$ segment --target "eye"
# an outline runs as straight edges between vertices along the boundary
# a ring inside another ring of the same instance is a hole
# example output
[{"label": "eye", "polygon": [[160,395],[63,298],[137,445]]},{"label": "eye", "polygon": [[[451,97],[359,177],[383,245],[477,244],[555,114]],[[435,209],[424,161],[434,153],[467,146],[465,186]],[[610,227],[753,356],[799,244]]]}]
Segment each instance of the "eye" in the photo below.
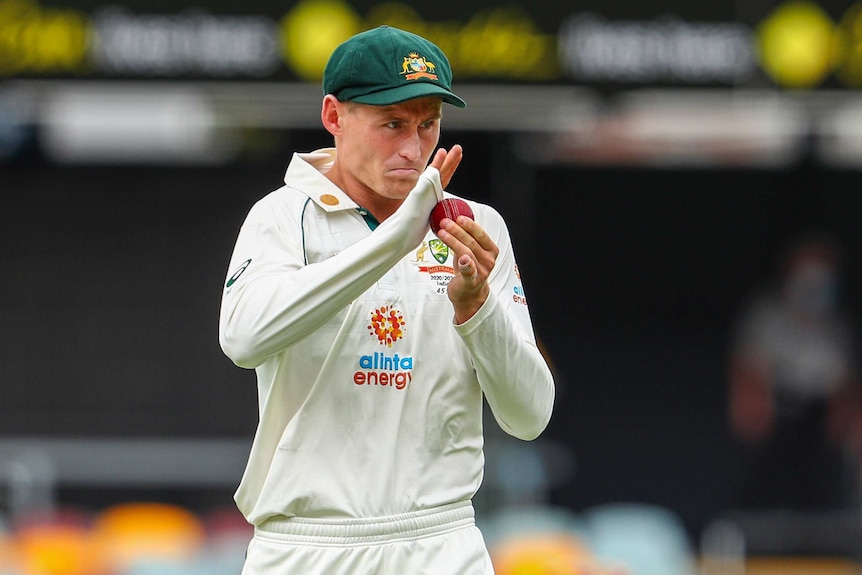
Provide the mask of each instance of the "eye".
[{"label": "eye", "polygon": [[401,122],[396,120],[393,120],[386,123],[385,126],[389,128],[396,129],[400,127],[401,126]]}]

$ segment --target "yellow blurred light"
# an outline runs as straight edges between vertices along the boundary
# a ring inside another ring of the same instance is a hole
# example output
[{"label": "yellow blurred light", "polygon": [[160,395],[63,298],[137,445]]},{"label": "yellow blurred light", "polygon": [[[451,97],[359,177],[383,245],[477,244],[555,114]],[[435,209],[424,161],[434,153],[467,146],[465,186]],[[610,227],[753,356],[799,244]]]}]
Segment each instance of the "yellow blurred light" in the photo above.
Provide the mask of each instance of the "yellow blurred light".
[{"label": "yellow blurred light", "polygon": [[862,3],[856,3],[850,7],[841,20],[840,26],[845,42],[844,58],[837,71],[837,75],[845,86],[857,88],[862,86]]},{"label": "yellow blurred light", "polygon": [[46,525],[24,529],[16,538],[18,553],[23,575],[97,575],[104,572],[105,562],[99,545],[85,528],[61,525]]},{"label": "yellow blurred light", "polygon": [[828,15],[815,3],[805,0],[794,0],[780,5],[763,21],[758,30],[759,51],[762,67],[778,85],[788,88],[811,88],[817,86],[835,69],[840,57],[840,33]]},{"label": "yellow blurred light", "polygon": [[322,80],[323,71],[330,55],[338,45],[360,31],[361,21],[355,11],[344,0],[302,0],[282,18],[280,26],[282,53],[285,60],[299,78],[310,81]]},{"label": "yellow blurred light", "polygon": [[502,541],[490,551],[495,570],[498,575],[577,575],[588,572],[586,567],[594,564],[593,559],[581,542],[573,536],[550,534],[539,534],[530,536],[524,535]]},{"label": "yellow blurred light", "polygon": [[34,0],[0,0],[0,76],[10,76],[20,73],[85,72],[89,66],[88,53],[91,38],[92,26],[85,14],[69,9],[43,8]]},{"label": "yellow blurred light", "polygon": [[112,566],[120,570],[127,568],[140,558],[158,558],[168,560],[181,560],[193,558],[205,542],[206,533],[201,520],[192,512],[184,508],[168,504],[140,502],[130,502],[115,505],[104,510],[96,516],[93,529],[94,536],[103,548],[105,555]]}]

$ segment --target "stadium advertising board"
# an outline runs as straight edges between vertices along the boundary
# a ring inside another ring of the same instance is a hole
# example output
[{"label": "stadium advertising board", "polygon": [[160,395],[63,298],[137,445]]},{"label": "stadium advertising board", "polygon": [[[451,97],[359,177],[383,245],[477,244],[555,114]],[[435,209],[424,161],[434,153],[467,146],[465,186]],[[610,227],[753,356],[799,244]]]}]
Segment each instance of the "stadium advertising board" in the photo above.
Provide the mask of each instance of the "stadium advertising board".
[{"label": "stadium advertising board", "polygon": [[649,2],[606,3],[591,0],[567,6],[545,0],[526,5],[444,1],[431,8],[415,8],[400,2],[348,2],[344,0],[309,0],[275,5],[258,0],[236,5],[214,0],[192,5],[127,0],[123,2],[0,0],[0,78],[155,78],[319,81],[326,58],[335,46],[353,33],[384,23],[409,29],[433,39],[449,56],[459,81],[572,84],[614,87],[637,85],[698,86],[775,86],[783,88],[857,88],[862,86],[862,3],[797,0],[751,3],[737,9],[733,3]]}]

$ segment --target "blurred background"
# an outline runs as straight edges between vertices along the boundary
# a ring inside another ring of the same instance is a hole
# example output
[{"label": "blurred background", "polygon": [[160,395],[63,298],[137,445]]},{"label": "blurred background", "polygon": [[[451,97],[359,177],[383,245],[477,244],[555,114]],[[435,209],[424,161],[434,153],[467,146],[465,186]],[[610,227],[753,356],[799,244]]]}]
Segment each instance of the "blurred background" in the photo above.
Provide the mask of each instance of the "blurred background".
[{"label": "blurred background", "polygon": [[280,185],[291,153],[331,145],[319,122],[321,71],[332,48],[352,34],[385,23],[426,35],[448,53],[465,110],[446,108],[441,145],[463,144],[466,155],[449,191],[496,206],[509,223],[536,333],[558,379],[556,413],[541,439],[524,444],[487,425],[487,473],[475,505],[499,575],[766,573],[859,574],[862,570],[862,394],[858,380],[862,235],[862,2],[823,0],[710,1],[653,0],[505,3],[442,0],[419,8],[398,2],[328,0],[272,3],[259,0],[180,3],[157,0],[0,0],[0,438],[0,575],[214,575],[238,573],[250,532],[232,503],[257,420],[255,373],[237,368],[218,349],[218,304],[237,230],[253,202]]}]

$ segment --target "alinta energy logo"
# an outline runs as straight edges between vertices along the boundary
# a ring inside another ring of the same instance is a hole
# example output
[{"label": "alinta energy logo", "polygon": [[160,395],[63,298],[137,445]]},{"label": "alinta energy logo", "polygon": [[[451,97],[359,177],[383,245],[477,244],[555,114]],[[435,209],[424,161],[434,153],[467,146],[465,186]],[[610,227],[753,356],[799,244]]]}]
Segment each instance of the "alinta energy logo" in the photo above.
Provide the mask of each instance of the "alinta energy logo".
[{"label": "alinta energy logo", "polygon": [[371,319],[368,328],[370,333],[375,336],[380,344],[392,347],[392,344],[403,337],[403,331],[405,324],[403,316],[399,311],[392,307],[384,305],[374,310],[371,314]]},{"label": "alinta energy logo", "polygon": [[[360,369],[353,374],[353,382],[357,385],[388,387],[398,390],[403,390],[412,380],[412,372],[414,365],[413,356],[404,356],[397,353],[390,355],[383,352],[374,352],[373,354],[360,356],[358,364]],[[368,326],[369,334],[380,344],[389,348],[404,337],[405,322],[402,313],[390,305],[384,305],[371,311],[371,320]]]},{"label": "alinta energy logo", "polygon": [[527,302],[526,295],[525,291],[521,283],[521,277],[519,269],[516,263],[514,266],[513,272],[518,283],[514,286],[513,290],[513,294],[512,298],[514,303],[517,303],[522,305],[527,306]]}]

